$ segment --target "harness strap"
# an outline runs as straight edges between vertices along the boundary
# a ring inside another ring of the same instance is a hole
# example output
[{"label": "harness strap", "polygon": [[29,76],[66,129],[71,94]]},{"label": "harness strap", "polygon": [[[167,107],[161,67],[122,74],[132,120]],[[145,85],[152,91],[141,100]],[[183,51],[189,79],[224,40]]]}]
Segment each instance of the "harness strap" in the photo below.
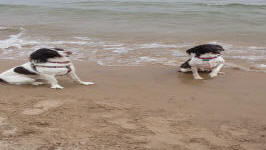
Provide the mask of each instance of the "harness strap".
[{"label": "harness strap", "polygon": [[195,56],[199,59],[202,59],[202,61],[209,61],[209,60],[217,58],[221,56],[222,55],[218,55],[214,57],[205,57]]},{"label": "harness strap", "polygon": [[71,65],[65,66],[49,66],[39,65],[35,65],[35,67],[39,67],[48,68],[69,68],[67,67]]},{"label": "harness strap", "polygon": [[48,66],[40,65],[36,65],[32,63],[31,62],[31,66],[33,69],[34,70],[37,72],[38,72],[36,67],[50,68],[64,68],[68,69],[67,73],[66,74],[70,73],[72,70],[70,66],[71,65],[61,66]]}]

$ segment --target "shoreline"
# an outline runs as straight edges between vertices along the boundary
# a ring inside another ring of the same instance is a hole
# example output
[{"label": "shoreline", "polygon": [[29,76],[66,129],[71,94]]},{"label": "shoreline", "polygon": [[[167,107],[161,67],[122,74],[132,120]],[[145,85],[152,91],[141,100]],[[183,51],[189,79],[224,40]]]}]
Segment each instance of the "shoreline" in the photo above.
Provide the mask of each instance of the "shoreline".
[{"label": "shoreline", "polygon": [[[220,40],[208,40],[200,39],[194,41],[193,39],[188,40],[177,38],[172,38],[170,37],[166,39],[156,38],[154,40],[150,39],[137,39],[130,37],[129,39],[116,35],[117,38],[110,38],[102,36],[102,38],[91,38],[83,34],[82,35],[71,33],[65,36],[60,36],[56,37],[52,35],[49,36],[50,32],[57,33],[52,30],[45,35],[36,31],[29,31],[32,29],[17,28],[11,29],[3,30],[3,36],[0,35],[0,52],[1,56],[0,59],[26,59],[32,51],[42,47],[57,47],[66,49],[74,52],[73,58],[76,60],[84,60],[93,61],[107,66],[112,65],[129,65],[127,66],[135,65],[139,65],[147,63],[155,63],[173,65],[178,65],[180,61],[183,61],[187,59],[185,51],[190,48],[200,44],[208,43],[217,44],[223,46],[225,50],[224,55],[225,59],[239,64],[243,64],[252,70],[265,70],[266,61],[265,60],[265,43],[256,41],[258,44],[249,44],[242,40],[237,40],[232,37],[231,42],[226,42],[218,38]],[[63,30],[59,33],[66,33]],[[201,36],[196,36],[201,38]]]},{"label": "shoreline", "polygon": [[[114,67],[100,66],[93,63],[74,61],[78,75],[83,80],[97,83],[91,86],[85,86],[79,85],[64,77],[59,79],[59,83],[66,88],[62,90],[49,89],[49,86],[20,86],[0,84],[0,149],[30,150],[45,149],[89,149],[118,150],[123,149],[160,150],[165,149],[169,150],[184,149],[194,150],[201,149],[231,149],[235,148],[247,150],[249,149],[260,150],[266,147],[266,122],[265,97],[266,79],[264,73],[250,72],[226,68],[222,69],[225,75],[200,81],[193,80],[192,74],[177,73],[177,68],[173,66],[153,65]],[[23,61],[0,60],[1,64],[0,68],[1,72],[15,65],[20,65]],[[202,76],[206,78],[207,74]]]}]

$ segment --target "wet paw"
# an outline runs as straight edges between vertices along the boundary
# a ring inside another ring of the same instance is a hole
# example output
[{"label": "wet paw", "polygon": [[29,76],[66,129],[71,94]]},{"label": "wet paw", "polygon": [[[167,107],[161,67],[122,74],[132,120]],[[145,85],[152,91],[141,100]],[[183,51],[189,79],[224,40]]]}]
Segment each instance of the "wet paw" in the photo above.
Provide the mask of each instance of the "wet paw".
[{"label": "wet paw", "polygon": [[86,85],[92,85],[96,83],[91,82],[82,82],[79,84]]},{"label": "wet paw", "polygon": [[211,78],[213,78],[217,76],[217,74],[215,73],[211,73],[209,74]]},{"label": "wet paw", "polygon": [[200,77],[194,77],[194,79],[198,80],[202,80],[204,78]]},{"label": "wet paw", "polygon": [[65,88],[59,85],[52,85],[51,88],[54,89],[62,89]]}]

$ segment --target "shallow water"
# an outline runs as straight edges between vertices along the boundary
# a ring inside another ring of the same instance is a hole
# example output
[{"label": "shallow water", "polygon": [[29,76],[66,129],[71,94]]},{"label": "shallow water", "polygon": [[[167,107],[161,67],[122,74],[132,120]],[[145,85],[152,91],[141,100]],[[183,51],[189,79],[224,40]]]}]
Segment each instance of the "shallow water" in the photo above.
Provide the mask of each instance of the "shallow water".
[{"label": "shallow water", "polygon": [[247,63],[251,68],[266,70],[266,0],[107,0],[26,0],[22,1],[18,0],[11,1],[7,0],[0,0],[0,59],[24,59],[34,50],[41,47],[61,47],[75,52],[74,58],[80,60],[94,61],[102,65],[140,65],[144,63],[160,63],[168,65],[177,65],[186,58],[185,50],[195,45],[205,43],[214,43],[221,44],[226,49],[225,58],[229,61],[239,61]]}]

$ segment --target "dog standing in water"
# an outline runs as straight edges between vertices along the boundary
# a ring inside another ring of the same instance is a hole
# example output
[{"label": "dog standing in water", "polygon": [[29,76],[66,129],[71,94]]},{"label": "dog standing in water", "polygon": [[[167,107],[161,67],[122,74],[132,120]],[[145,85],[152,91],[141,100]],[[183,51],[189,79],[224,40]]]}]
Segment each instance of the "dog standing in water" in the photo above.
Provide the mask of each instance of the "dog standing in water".
[{"label": "dog standing in water", "polygon": [[91,82],[87,82],[81,81],[75,72],[75,68],[71,61],[70,61],[69,57],[72,53],[69,51],[65,51],[64,49],[56,48],[50,49],[46,48],[42,48],[35,51],[30,55],[29,62],[26,63],[20,66],[15,67],[8,70],[0,74],[0,82],[5,82],[10,84],[14,84],[18,85],[25,84],[39,85],[47,83],[51,85],[51,88],[58,89],[62,89],[64,88],[60,85],[59,85],[57,79],[56,81],[56,76],[69,75],[74,80],[83,85],[91,85],[95,83]]},{"label": "dog standing in water", "polygon": [[221,54],[222,51],[224,51],[223,47],[219,45],[209,44],[203,44],[205,45],[200,45],[187,50],[186,53],[190,55],[192,57],[189,59],[180,66],[180,71],[183,72],[190,72],[192,71],[194,78],[195,79],[204,79],[199,75],[198,71],[209,72],[211,73],[209,74],[211,78],[216,77],[224,65],[225,62]]}]

